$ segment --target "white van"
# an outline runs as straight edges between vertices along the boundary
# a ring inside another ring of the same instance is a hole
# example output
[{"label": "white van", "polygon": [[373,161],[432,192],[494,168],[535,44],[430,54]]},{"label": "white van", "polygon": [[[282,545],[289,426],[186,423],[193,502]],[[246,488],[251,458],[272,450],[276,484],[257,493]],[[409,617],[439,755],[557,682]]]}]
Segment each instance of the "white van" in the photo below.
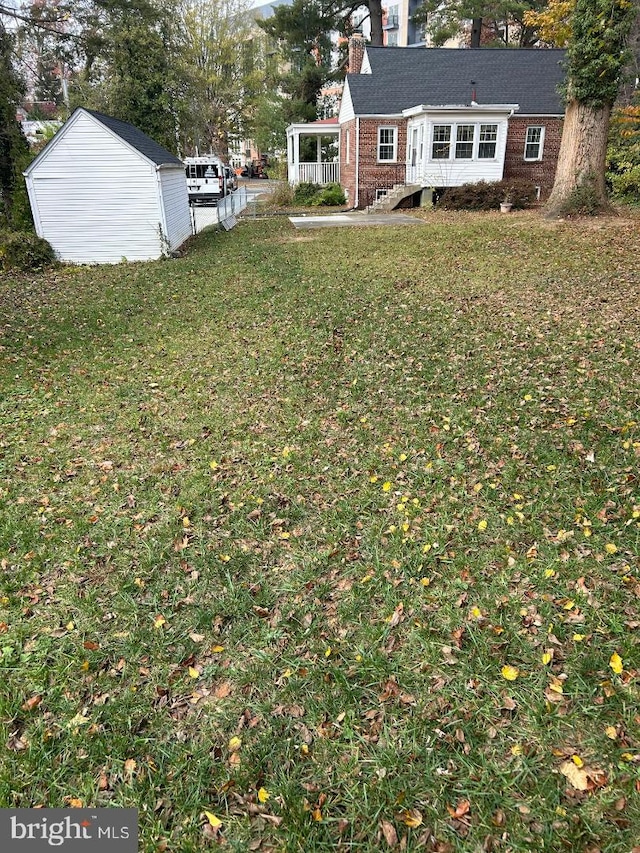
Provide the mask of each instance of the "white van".
[{"label": "white van", "polygon": [[184,158],[188,195],[190,204],[212,204],[216,202],[227,194],[227,184],[224,164],[220,159],[211,155]]}]

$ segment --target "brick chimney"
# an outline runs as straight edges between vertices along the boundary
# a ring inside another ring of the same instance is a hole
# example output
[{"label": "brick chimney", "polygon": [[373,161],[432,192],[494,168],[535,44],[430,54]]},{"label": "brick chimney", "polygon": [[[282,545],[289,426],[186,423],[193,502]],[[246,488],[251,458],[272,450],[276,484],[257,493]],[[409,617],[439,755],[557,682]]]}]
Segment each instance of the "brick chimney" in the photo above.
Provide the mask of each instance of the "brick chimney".
[{"label": "brick chimney", "polygon": [[354,34],[350,36],[348,44],[348,73],[352,74],[356,74],[360,73],[365,49],[365,42],[363,36],[359,34]]}]

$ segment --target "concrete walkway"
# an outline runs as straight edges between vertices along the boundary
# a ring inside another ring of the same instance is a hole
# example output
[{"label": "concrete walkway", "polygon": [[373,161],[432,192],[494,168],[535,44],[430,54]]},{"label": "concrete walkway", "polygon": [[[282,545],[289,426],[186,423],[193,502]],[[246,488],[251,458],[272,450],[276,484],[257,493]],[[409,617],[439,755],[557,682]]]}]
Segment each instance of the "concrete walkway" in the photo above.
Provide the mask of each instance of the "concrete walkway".
[{"label": "concrete walkway", "polygon": [[290,216],[289,219],[296,228],[301,229],[353,226],[371,226],[376,225],[399,226],[424,224],[423,220],[401,213],[374,214],[361,212],[350,212],[315,216],[316,215]]}]

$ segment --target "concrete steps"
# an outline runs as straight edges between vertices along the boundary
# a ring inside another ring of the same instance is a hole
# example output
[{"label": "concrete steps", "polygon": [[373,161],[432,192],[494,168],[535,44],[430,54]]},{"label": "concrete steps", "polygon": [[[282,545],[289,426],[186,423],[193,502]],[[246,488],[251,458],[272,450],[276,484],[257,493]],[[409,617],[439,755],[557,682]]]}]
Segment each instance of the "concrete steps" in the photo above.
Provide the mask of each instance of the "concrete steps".
[{"label": "concrete steps", "polygon": [[404,184],[397,184],[383,196],[366,208],[366,212],[371,213],[379,213],[390,212],[395,209],[402,200],[422,189],[422,185]]}]

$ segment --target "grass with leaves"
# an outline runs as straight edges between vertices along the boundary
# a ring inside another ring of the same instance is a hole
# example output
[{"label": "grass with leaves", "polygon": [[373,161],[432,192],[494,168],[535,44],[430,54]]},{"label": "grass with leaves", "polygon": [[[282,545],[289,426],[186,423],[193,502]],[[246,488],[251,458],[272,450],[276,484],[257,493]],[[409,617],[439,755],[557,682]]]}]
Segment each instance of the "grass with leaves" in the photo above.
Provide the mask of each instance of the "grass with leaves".
[{"label": "grass with leaves", "polygon": [[242,223],[230,233],[204,232],[181,260],[88,269],[73,268],[1,282],[0,395],[0,805],[5,806],[136,806],[140,811],[141,851],[188,853],[219,845],[238,851],[595,851],[628,853],[638,841],[640,787],[639,646],[640,547],[639,232],[636,220],[546,223],[532,215],[425,214],[423,227],[295,231],[286,220]]}]

